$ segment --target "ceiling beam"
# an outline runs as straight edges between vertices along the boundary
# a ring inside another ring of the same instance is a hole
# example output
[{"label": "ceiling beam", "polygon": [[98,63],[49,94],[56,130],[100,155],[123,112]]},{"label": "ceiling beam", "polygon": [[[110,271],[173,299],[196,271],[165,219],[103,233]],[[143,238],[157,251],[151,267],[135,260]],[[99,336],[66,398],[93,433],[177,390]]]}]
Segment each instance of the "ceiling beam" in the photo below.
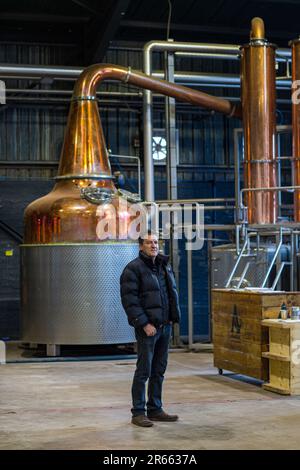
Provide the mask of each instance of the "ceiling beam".
[{"label": "ceiling beam", "polygon": [[91,48],[87,58],[88,63],[95,63],[101,61],[108,47],[110,42],[114,37],[117,30],[120,25],[121,19],[124,15],[128,7],[130,0],[116,0],[113,2],[109,2],[112,4],[103,19],[103,14],[94,19],[94,23],[92,27],[92,31],[96,31],[96,34],[91,33],[89,42],[95,46]]},{"label": "ceiling beam", "polygon": [[[232,27],[220,26],[195,25],[191,24],[177,24],[171,23],[171,30],[175,31],[198,32],[207,33],[239,35],[242,36],[249,37],[250,28],[246,28],[244,29]],[[120,24],[121,27],[143,29],[147,29],[166,30],[166,23],[153,22],[130,20],[122,20]],[[273,37],[285,39],[289,39],[298,34],[297,32],[289,31],[290,32],[285,31],[271,30],[272,36]]]},{"label": "ceiling beam", "polygon": [[287,4],[300,6],[300,1],[298,0],[261,0],[252,0],[253,2],[262,4],[266,3],[268,4],[272,3],[275,4],[279,4],[284,8],[285,4],[286,6]]},{"label": "ceiling beam", "polygon": [[72,2],[79,6],[88,11],[94,15],[97,15],[101,12],[93,8],[86,2],[82,0],[72,0]]},{"label": "ceiling beam", "polygon": [[31,13],[19,13],[17,12],[13,13],[5,12],[0,14],[0,22],[5,21],[10,21],[17,22],[15,21],[26,22],[38,22],[61,23],[84,23],[89,21],[91,17],[85,16],[76,16],[47,14]]}]

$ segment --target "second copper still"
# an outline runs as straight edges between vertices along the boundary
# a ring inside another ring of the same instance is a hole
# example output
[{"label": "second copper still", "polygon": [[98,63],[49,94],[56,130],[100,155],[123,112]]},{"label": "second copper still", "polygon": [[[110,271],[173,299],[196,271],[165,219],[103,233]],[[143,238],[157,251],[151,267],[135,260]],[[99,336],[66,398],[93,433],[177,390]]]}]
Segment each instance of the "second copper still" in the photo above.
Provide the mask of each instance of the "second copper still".
[{"label": "second copper still", "polygon": [[[259,18],[253,18],[250,42],[241,48],[241,74],[242,96],[242,106],[245,148],[244,153],[244,188],[267,188],[275,187],[277,182],[276,173],[276,159],[277,155],[276,140],[276,106],[275,63],[275,46],[267,41],[264,36],[264,22]],[[253,224],[275,224],[277,219],[277,193],[273,191],[247,191],[246,196],[246,205],[248,209],[248,223]]]}]

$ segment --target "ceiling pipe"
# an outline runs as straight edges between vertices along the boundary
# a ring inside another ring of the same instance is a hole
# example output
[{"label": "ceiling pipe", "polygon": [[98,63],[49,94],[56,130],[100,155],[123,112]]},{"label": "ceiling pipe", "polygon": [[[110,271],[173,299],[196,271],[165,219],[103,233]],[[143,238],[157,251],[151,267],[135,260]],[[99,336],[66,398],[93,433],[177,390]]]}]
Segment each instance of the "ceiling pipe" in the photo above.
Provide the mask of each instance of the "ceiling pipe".
[{"label": "ceiling pipe", "polygon": [[[0,64],[0,77],[3,77],[15,79],[41,79],[47,77],[55,79],[68,80],[76,80],[82,72],[84,68],[76,67],[62,67],[40,66],[25,65],[9,64]],[[208,56],[208,58],[214,58],[214,54]],[[177,77],[180,78],[180,75]]]},{"label": "ceiling pipe", "polygon": [[[240,59],[240,55],[238,54],[214,53],[210,53],[184,52],[175,52],[175,56],[180,58],[181,57],[195,58],[204,59],[228,60],[231,60],[236,61]],[[291,58],[287,56],[283,55],[276,54],[276,62],[291,62]]]},{"label": "ceiling pipe", "polygon": [[[14,89],[6,89],[6,93],[26,94],[33,95],[72,95],[73,91],[71,90],[64,90],[42,89],[20,89],[18,88]],[[101,92],[97,92],[96,95],[98,97],[104,96],[105,97],[142,97],[142,92],[115,92],[103,91]]]},{"label": "ceiling pipe", "polygon": [[[239,54],[239,46],[233,45],[205,44],[189,43],[169,41],[151,41],[144,46],[143,53],[143,70],[146,75],[151,76],[152,72],[152,54],[154,51],[177,52],[202,52],[216,54],[214,53]],[[152,96],[151,91],[145,89],[144,94],[143,110],[144,134],[144,161],[145,183],[145,197],[147,201],[155,201],[154,178],[154,165],[152,157]]]},{"label": "ceiling pipe", "polygon": [[75,80],[79,77],[80,73],[84,70],[80,67],[66,67],[44,66],[27,65],[7,64],[0,64],[0,77],[6,77],[13,76],[17,78],[38,78],[40,79],[44,77],[59,78],[71,78]]},{"label": "ceiling pipe", "polygon": [[[59,80],[74,81],[79,77],[83,70],[84,69],[78,68],[71,69],[66,68],[48,67],[39,67],[10,65],[0,65],[0,77],[11,79],[41,80],[46,77]],[[240,84],[240,76],[232,74],[210,73],[204,73],[181,71],[183,72],[176,72],[174,76],[176,82],[184,84],[189,83],[201,84],[205,83],[220,84],[224,84],[224,86],[228,84]],[[279,77],[276,81],[278,85],[289,87],[291,86],[291,78],[285,78]],[[164,73],[159,71],[152,73],[152,76],[164,79]],[[72,89],[68,91],[72,94]],[[55,73],[59,70],[58,74]]]}]

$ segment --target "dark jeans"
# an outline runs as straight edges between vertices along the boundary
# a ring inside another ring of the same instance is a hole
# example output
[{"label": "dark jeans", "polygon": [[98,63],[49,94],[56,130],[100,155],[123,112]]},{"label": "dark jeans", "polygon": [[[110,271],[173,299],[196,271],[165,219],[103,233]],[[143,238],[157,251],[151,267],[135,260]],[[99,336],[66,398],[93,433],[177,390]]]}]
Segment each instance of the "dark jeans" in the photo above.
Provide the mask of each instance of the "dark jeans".
[{"label": "dark jeans", "polygon": [[[157,329],[156,336],[147,336],[142,328],[136,328],[135,333],[137,341],[137,362],[132,387],[132,397],[133,407],[131,410],[133,416],[144,415],[146,410],[149,415],[157,413],[162,410],[162,386],[168,358],[168,350],[171,333],[171,325],[166,325]],[[148,398],[147,405],[145,395],[146,383],[148,379]]]}]

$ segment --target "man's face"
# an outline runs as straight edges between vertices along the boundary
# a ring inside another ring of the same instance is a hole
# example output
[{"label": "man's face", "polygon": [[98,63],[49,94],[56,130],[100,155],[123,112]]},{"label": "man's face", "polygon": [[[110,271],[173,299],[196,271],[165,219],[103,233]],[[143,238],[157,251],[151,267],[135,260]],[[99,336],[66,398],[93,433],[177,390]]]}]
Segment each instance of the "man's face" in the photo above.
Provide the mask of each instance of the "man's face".
[{"label": "man's face", "polygon": [[152,257],[156,257],[158,253],[159,248],[158,247],[158,239],[156,235],[147,235],[144,240],[142,245],[140,247],[141,251],[142,251],[148,256]]}]

